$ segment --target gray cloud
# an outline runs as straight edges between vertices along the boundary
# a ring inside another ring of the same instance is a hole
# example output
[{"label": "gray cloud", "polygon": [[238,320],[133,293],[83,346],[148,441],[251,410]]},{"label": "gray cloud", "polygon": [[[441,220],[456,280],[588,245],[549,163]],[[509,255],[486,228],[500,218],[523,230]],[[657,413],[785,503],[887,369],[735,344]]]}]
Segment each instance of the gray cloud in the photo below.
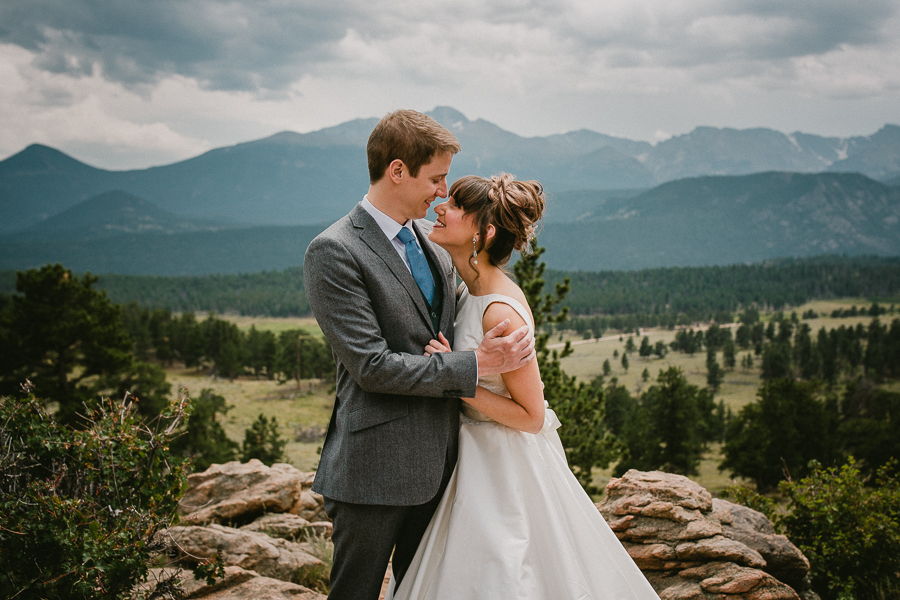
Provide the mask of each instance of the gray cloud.
[{"label": "gray cloud", "polygon": [[[475,26],[486,29],[518,27],[527,35],[542,32],[558,40],[561,50],[586,63],[600,59],[613,68],[672,66],[683,68],[748,61],[776,60],[826,52],[847,45],[875,44],[885,40],[884,22],[898,12],[898,3],[892,0],[819,0],[801,3],[778,0],[674,0],[600,4],[594,0],[499,0],[489,1],[459,0],[442,4],[407,2],[352,2],[324,3],[317,0],[248,0],[241,2],[203,0],[4,0],[0,5],[0,41],[16,44],[35,53],[34,66],[49,72],[83,76],[99,72],[105,79],[134,87],[176,74],[196,79],[203,88],[218,90],[282,91],[305,74],[323,72],[342,63],[340,43],[351,28],[365,41],[376,44],[414,37],[421,27],[437,23],[450,34]],[[409,64],[412,80],[429,67],[417,63],[418,56],[399,58]]]},{"label": "gray cloud", "polygon": [[895,0],[861,0],[851,3],[844,0],[819,0],[812,2],[785,2],[781,0],[738,0],[724,1],[670,0],[666,2],[648,1],[594,11],[564,11],[546,15],[547,26],[554,28],[561,39],[569,40],[579,52],[587,54],[607,49],[620,58],[631,53],[642,56],[644,65],[687,67],[747,60],[776,60],[823,53],[849,45],[866,45],[893,41],[893,33],[885,25],[886,21],[897,14],[900,7]]},{"label": "gray cloud", "polygon": [[241,3],[210,0],[5,0],[0,6],[0,23],[8,24],[0,32],[0,41],[16,44],[35,53],[35,65],[43,70],[77,76],[90,75],[98,68],[104,78],[128,85],[151,84],[168,75],[175,74],[196,78],[205,88],[228,90],[280,89],[288,85],[330,54],[332,46],[342,38],[349,24],[361,14],[309,0],[288,3],[278,0],[257,0]]}]

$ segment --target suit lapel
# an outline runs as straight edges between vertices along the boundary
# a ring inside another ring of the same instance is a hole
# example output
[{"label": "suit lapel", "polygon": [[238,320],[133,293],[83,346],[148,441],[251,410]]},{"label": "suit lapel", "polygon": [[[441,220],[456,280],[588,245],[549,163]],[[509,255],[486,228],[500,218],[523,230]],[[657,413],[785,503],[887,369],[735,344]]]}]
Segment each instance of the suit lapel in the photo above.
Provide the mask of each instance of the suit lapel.
[{"label": "suit lapel", "polygon": [[361,206],[357,205],[351,213],[351,221],[360,231],[360,239],[380,258],[411,297],[419,312],[431,330],[432,328],[428,307],[422,293],[409,270],[404,263],[390,241],[375,221]]}]

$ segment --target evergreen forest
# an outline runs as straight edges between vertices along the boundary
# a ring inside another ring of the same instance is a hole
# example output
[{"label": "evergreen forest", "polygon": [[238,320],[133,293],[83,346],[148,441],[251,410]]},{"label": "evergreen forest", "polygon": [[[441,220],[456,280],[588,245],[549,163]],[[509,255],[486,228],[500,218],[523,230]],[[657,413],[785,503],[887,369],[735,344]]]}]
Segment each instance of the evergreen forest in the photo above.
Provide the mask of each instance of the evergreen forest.
[{"label": "evergreen forest", "polygon": [[[539,328],[537,347],[545,395],[561,422],[560,436],[574,474],[590,493],[599,494],[598,471],[619,475],[632,468],[697,475],[703,457],[718,456],[720,469],[735,480],[723,493],[765,513],[813,560],[813,586],[823,599],[887,597],[900,590],[895,575],[900,565],[900,462],[900,318],[897,307],[900,260],[834,257],[744,266],[595,273],[547,272],[540,248],[514,263],[512,273],[527,296]],[[0,396],[10,424],[55,432],[60,438],[101,436],[96,427],[114,428],[138,452],[154,439],[153,423],[166,422],[166,451],[179,476],[228,460],[258,458],[269,464],[284,459],[287,440],[278,417],[260,413],[240,438],[225,432],[236,401],[206,387],[192,398],[183,390],[174,400],[169,380],[173,373],[192,373],[209,380],[277,382],[299,390],[303,381],[333,381],[336,365],[323,336],[298,326],[277,331],[253,325],[243,329],[221,313],[305,314],[301,269],[241,276],[172,278],[78,275],[58,264],[14,274],[14,288],[0,295]],[[640,386],[631,387],[612,374],[608,359],[589,380],[567,373],[566,360],[576,353],[575,341],[591,342],[606,331],[623,346],[616,353],[618,374],[644,366]],[[721,398],[722,381],[737,372],[755,374],[756,398],[733,411]],[[36,451],[21,447],[4,466],[6,493],[35,479],[23,457]],[[705,355],[705,383],[678,366],[665,366],[651,376],[652,361]],[[860,303],[827,312],[787,312],[810,299],[857,297]],[[68,500],[88,510],[103,510],[75,488]],[[22,526],[36,517],[15,502],[9,508]],[[84,551],[71,539],[54,538],[60,553]],[[122,559],[98,548],[97,561],[118,565]],[[641,328],[667,332],[670,341],[652,340]],[[42,489],[34,488],[34,507],[50,502]],[[898,551],[890,561],[869,558],[881,550]],[[821,525],[837,509],[843,514],[840,524]],[[124,398],[122,414],[106,398]],[[92,460],[71,456],[73,470]],[[0,436],[12,440],[10,426],[2,425]],[[62,465],[62,459],[47,455],[47,464]],[[869,516],[873,506],[881,513],[876,523]],[[320,443],[321,431],[314,431],[309,440]],[[68,520],[61,532],[81,526]],[[130,577],[142,569],[134,560]],[[830,327],[815,325],[828,316]]]},{"label": "evergreen forest", "polygon": [[[544,276],[549,286],[568,278],[571,284],[566,303],[572,315],[606,317],[593,323],[595,331],[639,327],[672,327],[700,321],[721,320],[724,313],[733,313],[746,306],[777,310],[821,298],[858,298],[883,299],[896,298],[900,292],[900,257],[835,256],[774,260],[759,264],[701,267],[676,267],[624,271],[572,272],[547,270]],[[147,308],[162,308],[176,313],[191,312],[285,317],[308,315],[310,309],[304,292],[302,267],[293,267],[285,270],[235,275],[165,276],[99,275],[96,286],[106,291],[111,301],[122,304],[133,302]],[[16,271],[0,271],[0,294],[10,294],[15,290]]]}]

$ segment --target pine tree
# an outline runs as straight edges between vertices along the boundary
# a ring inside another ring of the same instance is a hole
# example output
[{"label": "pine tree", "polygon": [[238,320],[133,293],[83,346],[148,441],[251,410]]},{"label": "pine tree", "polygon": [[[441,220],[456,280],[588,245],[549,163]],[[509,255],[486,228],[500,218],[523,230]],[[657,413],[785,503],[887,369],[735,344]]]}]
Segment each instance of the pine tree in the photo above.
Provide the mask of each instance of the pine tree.
[{"label": "pine tree", "polygon": [[[614,439],[608,433],[603,423],[603,391],[590,386],[565,373],[559,361],[573,352],[568,341],[561,352],[551,351],[547,348],[548,333],[536,334],[536,348],[545,397],[562,423],[559,434],[571,468],[581,484],[588,491],[595,491],[591,482],[593,467],[605,468],[617,455]],[[534,241],[532,245],[535,251],[523,255],[513,268],[515,276],[527,299],[534,316],[536,330],[546,323],[562,323],[568,316],[568,307],[562,307],[558,313],[554,313],[555,306],[562,301],[569,290],[569,279],[555,286],[555,295],[543,293],[545,262],[538,262],[545,250]]]},{"label": "pine tree", "polygon": [[716,359],[716,353],[715,346],[709,346],[707,352],[706,366],[707,368],[707,385],[713,392],[717,392],[724,378],[724,374],[721,367]]},{"label": "pine tree", "polygon": [[668,352],[668,348],[664,342],[660,340],[656,342],[654,346],[653,351],[660,359],[665,357]]},{"label": "pine tree", "polygon": [[234,460],[238,449],[238,444],[228,438],[217,416],[223,416],[234,407],[227,405],[224,397],[216,394],[210,389],[203,389],[198,397],[190,402],[190,415],[179,436],[175,438],[171,444],[171,449],[174,454],[191,459],[193,471],[204,471],[215,463],[220,464]]},{"label": "pine tree", "polygon": [[647,336],[644,336],[641,343],[639,350],[639,355],[642,357],[649,357],[653,353],[653,349],[651,345]]},{"label": "pine tree", "polygon": [[51,398],[59,404],[56,420],[69,424],[78,424],[80,414],[86,414],[85,404],[94,405],[102,394],[120,396],[127,390],[139,399],[138,410],[146,417],[156,416],[166,404],[170,388],[161,369],[157,366],[136,361],[132,353],[133,342],[123,324],[120,307],[110,302],[105,292],[92,288],[99,279],[88,273],[79,279],[60,264],[16,273],[16,295],[4,302],[0,323],[0,394],[15,395],[27,379],[40,397]]},{"label": "pine tree", "polygon": [[736,349],[734,341],[728,337],[725,342],[723,348],[723,362],[726,369],[733,370],[736,365]]},{"label": "pine tree", "polygon": [[273,416],[270,420],[261,413],[255,422],[245,432],[245,437],[242,448],[241,460],[245,462],[255,458],[269,466],[284,459],[284,449],[288,442],[279,436],[277,419]]},{"label": "pine tree", "polygon": [[634,408],[623,427],[621,436],[625,451],[614,472],[618,477],[630,468],[645,470],[659,469],[682,474],[694,474],[707,441],[715,440],[716,434],[715,404],[708,392],[688,383],[682,371],[674,366],[665,371],[660,371],[656,384],[650,387],[641,397],[639,405]]},{"label": "pine tree", "polygon": [[728,470],[733,474],[753,479],[761,492],[770,490],[788,474],[792,477],[803,477],[808,471],[808,464],[813,459],[829,465],[839,458],[839,451],[835,443],[837,423],[836,409],[819,398],[818,383],[797,381],[788,377],[764,381],[757,394],[757,401],[743,407],[729,425],[724,448],[725,459],[719,469]]}]

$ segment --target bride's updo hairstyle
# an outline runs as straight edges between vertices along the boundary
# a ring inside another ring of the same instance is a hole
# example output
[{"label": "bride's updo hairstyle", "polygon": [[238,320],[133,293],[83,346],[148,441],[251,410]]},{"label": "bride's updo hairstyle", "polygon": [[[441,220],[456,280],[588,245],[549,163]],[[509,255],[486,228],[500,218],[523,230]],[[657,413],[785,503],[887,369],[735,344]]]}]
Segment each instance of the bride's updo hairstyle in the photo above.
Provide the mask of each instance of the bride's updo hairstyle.
[{"label": "bride's updo hairstyle", "polygon": [[[487,252],[490,264],[500,267],[508,262],[514,249],[521,252],[526,251],[534,234],[536,222],[541,218],[545,207],[545,200],[542,185],[536,181],[517,181],[512,174],[502,173],[489,179],[476,176],[465,176],[454,182],[447,193],[465,213],[472,216],[479,233],[478,243],[475,247],[479,253],[484,249],[487,241]],[[491,241],[487,240],[487,227],[492,224],[495,228],[495,234]],[[470,263],[477,274],[477,267],[473,264],[474,258],[470,257]]]}]

